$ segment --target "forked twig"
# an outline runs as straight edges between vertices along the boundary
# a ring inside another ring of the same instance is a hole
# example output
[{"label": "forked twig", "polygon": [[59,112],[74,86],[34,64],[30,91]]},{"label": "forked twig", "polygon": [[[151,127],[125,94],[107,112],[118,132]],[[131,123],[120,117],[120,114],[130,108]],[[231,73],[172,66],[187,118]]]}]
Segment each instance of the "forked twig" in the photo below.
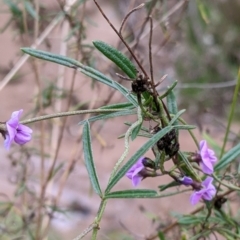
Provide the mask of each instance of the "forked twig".
[{"label": "forked twig", "polygon": [[122,31],[125,24],[129,16],[134,12],[140,9],[144,6],[146,5],[143,3],[141,4],[135,8],[133,9],[128,13],[127,14],[124,18],[122,22],[119,30],[119,33],[122,37]]},{"label": "forked twig", "polygon": [[124,44],[134,59],[141,70],[145,76],[145,77],[149,79],[147,72],[145,70],[133,52],[129,46],[126,42],[121,35],[113,25],[103,11],[99,5],[96,0],[93,0],[97,7],[101,13],[103,17],[104,17],[111,27],[121,40]]}]

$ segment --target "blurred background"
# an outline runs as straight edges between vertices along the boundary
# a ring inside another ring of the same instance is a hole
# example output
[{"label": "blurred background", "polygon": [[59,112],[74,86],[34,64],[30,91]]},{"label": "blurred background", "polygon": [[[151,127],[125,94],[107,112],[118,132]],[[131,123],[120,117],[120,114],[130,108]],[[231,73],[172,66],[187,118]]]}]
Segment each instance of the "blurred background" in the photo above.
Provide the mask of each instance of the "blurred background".
[{"label": "blurred background", "polygon": [[[144,2],[145,6],[131,15],[124,26],[123,35],[144,67],[149,72],[149,42],[150,24],[146,19],[150,14],[153,19],[153,34],[152,53],[154,78],[157,83],[166,74],[165,80],[157,87],[160,93],[178,79],[177,92],[179,109],[187,109],[185,116],[189,124],[194,124],[199,127],[195,132],[201,141],[204,132],[209,134],[209,139],[221,143],[236,81],[240,58],[240,0],[220,0],[216,1],[198,0],[153,0],[149,1],[129,0],[98,0],[99,4],[114,26],[119,29],[121,22],[130,10]],[[72,69],[29,57],[21,52],[21,47],[31,47],[71,57],[102,72],[130,89],[130,82],[118,78],[115,73],[122,73],[116,67],[93,47],[92,41],[100,40],[112,45],[130,57],[129,53],[91,0],[53,0],[2,0],[1,4],[0,25],[0,92],[1,109],[0,121],[7,121],[13,111],[24,109],[23,119],[62,111],[88,109],[92,109],[108,104],[125,102],[121,94]],[[34,131],[34,139],[24,147],[14,145],[9,152],[0,146],[1,157],[0,166],[0,239],[72,239],[78,235],[94,220],[100,200],[92,191],[84,164],[82,149],[82,127],[77,125],[79,121],[89,118],[90,114],[46,121],[29,125]],[[170,199],[140,200],[110,200],[102,221],[99,239],[145,239],[158,229],[166,227],[173,220],[173,213],[186,213],[194,209],[189,203],[189,192]],[[135,117],[120,118],[91,123],[94,157],[102,189],[106,186],[112,168],[124,150],[124,141],[117,138],[127,130],[126,121],[135,121]],[[168,176],[154,179],[146,179],[141,184],[141,188],[157,189],[159,185],[169,182]],[[193,152],[197,150],[193,142],[186,132],[181,132],[180,149]],[[131,144],[129,157],[147,140],[139,138]],[[122,179],[115,189],[132,189],[131,182],[127,179]],[[239,130],[237,118],[235,128],[231,136],[232,143],[238,141]],[[178,230],[169,232],[169,239],[175,239]],[[150,151],[147,157],[154,157]],[[236,116],[240,115],[239,108]]]}]

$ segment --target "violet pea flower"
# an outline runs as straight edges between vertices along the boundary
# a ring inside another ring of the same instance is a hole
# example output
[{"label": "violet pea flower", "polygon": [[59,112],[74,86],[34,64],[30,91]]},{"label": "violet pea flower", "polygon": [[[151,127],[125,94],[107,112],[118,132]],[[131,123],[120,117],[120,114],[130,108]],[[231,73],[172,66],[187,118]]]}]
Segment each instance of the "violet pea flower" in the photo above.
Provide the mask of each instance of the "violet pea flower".
[{"label": "violet pea flower", "polygon": [[20,145],[22,145],[30,141],[31,139],[32,129],[24,125],[19,123],[19,119],[23,111],[22,108],[21,110],[12,112],[11,119],[6,122],[7,132],[6,137],[4,143],[5,148],[8,150],[10,147],[13,141]]},{"label": "violet pea flower", "polygon": [[142,170],[146,168],[145,167],[142,162],[145,157],[141,157],[128,171],[126,174],[127,177],[132,180],[132,183],[135,188],[141,181],[144,177],[141,173]]},{"label": "violet pea flower", "polygon": [[214,170],[213,164],[214,166],[215,162],[216,164],[217,158],[215,155],[214,151],[208,148],[206,140],[202,140],[200,143],[200,149],[199,153],[201,157],[201,159],[200,164],[203,172],[207,174],[212,174]]},{"label": "violet pea flower", "polygon": [[196,204],[202,199],[209,201],[213,199],[213,198],[216,194],[216,189],[214,185],[212,184],[213,178],[211,177],[207,177],[202,183],[202,189],[198,191],[193,191],[195,192],[191,195],[190,200],[191,204],[194,205]]},{"label": "violet pea flower", "polygon": [[189,185],[193,184],[193,181],[191,177],[185,176],[179,179],[179,181],[180,183],[186,186],[191,186]]}]

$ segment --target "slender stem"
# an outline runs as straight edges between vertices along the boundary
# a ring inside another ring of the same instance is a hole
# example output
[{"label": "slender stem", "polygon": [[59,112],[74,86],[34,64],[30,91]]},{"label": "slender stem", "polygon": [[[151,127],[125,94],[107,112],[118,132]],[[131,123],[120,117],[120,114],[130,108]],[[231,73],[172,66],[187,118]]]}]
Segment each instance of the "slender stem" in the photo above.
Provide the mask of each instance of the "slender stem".
[{"label": "slender stem", "polygon": [[74,240],[79,240],[86,236],[87,234],[95,228],[98,227],[97,224],[94,223],[92,224],[80,234],[80,235],[73,239]]},{"label": "slender stem", "polygon": [[[158,99],[158,104],[160,109],[159,113],[160,111],[160,117],[162,121],[163,125],[163,127],[168,126],[168,122],[169,122],[167,118],[164,114],[165,107],[164,102],[160,99]],[[165,111],[167,115],[168,114],[170,113],[167,111]]]},{"label": "slender stem", "polygon": [[140,107],[143,114],[143,115],[148,117],[152,120],[160,124],[160,123],[157,119],[159,118],[154,117],[150,112],[146,111],[144,107],[143,106],[141,96],[140,94],[137,94],[137,96],[139,107]]},{"label": "slender stem", "polygon": [[228,120],[228,123],[224,139],[223,144],[221,151],[220,157],[219,158],[221,159],[224,153],[224,152],[226,145],[228,137],[230,131],[230,127],[232,122],[233,117],[238,95],[240,86],[240,69],[239,67],[237,82],[234,92],[233,98],[231,106],[230,113]]},{"label": "slender stem", "polygon": [[[71,116],[76,115],[94,113],[100,114],[103,113],[110,113],[119,112],[123,112],[126,110],[120,109],[92,109],[90,110],[70,111],[66,112],[55,113],[47,115],[45,115],[33,118],[26,120],[21,121],[20,123],[23,124],[28,124],[40,121],[56,118],[63,117]],[[6,127],[5,123],[0,123],[0,130],[4,130],[5,131],[7,130]]]},{"label": "slender stem", "polygon": [[93,113],[99,113],[97,114],[106,113],[110,113],[114,112],[125,111],[122,109],[93,109],[89,110],[85,110],[75,111],[63,112],[46,115],[22,121],[21,123],[23,124],[27,124],[39,121],[55,118],[64,117],[68,116],[84,114]]},{"label": "slender stem", "polygon": [[[163,229],[162,228],[161,232],[166,233],[168,232],[177,226],[178,226],[179,223],[178,220],[175,220],[175,221]],[[189,215],[194,215],[199,212],[203,210],[205,206],[206,205],[203,205],[199,207],[193,211],[188,214]],[[219,197],[224,197],[232,193],[234,191],[232,190],[227,190],[227,191],[220,195]],[[158,233],[156,234],[155,234],[151,236],[146,238],[146,240],[153,240],[159,237]]]},{"label": "slender stem", "polygon": [[124,25],[126,22],[129,16],[134,12],[138,10],[144,6],[146,4],[143,3],[141,4],[135,8],[134,8],[129,12],[128,13],[124,18],[122,22],[119,30],[119,33],[122,37],[122,32]]},{"label": "slender stem", "polygon": [[107,202],[107,200],[106,199],[102,199],[101,204],[100,203],[99,209],[97,215],[95,219],[95,227],[93,229],[91,240],[96,240],[97,235],[99,228],[99,224],[103,215]]},{"label": "slender stem", "polygon": [[143,67],[140,62],[134,54],[133,52],[126,42],[121,35],[113,25],[103,11],[99,5],[96,0],[94,0],[94,2],[101,13],[103,17],[104,17],[111,27],[121,40],[127,48],[130,53],[143,73],[148,79],[149,79],[148,75]]},{"label": "slender stem", "polygon": [[[154,79],[153,70],[152,55],[152,43],[153,27],[153,21],[151,16],[148,17],[150,21],[150,28],[149,43],[149,58],[150,70],[151,82],[153,86],[154,84]],[[155,86],[153,89],[154,89],[155,95],[157,95]]]},{"label": "slender stem", "polygon": [[213,177],[217,182],[222,183],[220,184],[232,190],[239,191],[240,191],[240,188],[235,186],[235,185],[225,183],[214,174],[212,174]]},{"label": "slender stem", "polygon": [[[196,145],[199,150],[199,145],[197,140],[195,136],[192,131],[193,130],[188,129],[188,131]],[[187,125],[187,124],[183,119],[179,117],[178,120],[185,125]]]},{"label": "slender stem", "polygon": [[138,107],[138,120],[134,123],[131,126],[127,131],[125,135],[125,149],[119,160],[117,162],[115,166],[114,167],[109,179],[109,183],[112,180],[116,173],[118,169],[124,160],[126,158],[129,151],[129,138],[131,134],[136,127],[141,124],[143,120],[142,115],[141,109],[142,108]]}]

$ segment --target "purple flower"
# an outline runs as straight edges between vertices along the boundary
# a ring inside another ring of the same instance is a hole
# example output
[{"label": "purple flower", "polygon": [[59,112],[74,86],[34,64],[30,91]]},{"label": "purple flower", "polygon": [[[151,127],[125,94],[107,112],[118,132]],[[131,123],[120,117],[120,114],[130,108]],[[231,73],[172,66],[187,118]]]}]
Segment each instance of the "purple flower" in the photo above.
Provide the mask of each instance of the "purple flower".
[{"label": "purple flower", "polygon": [[200,164],[203,172],[207,174],[212,174],[214,170],[214,168],[213,166],[217,160],[217,156],[216,158],[214,151],[208,148],[206,140],[202,140],[200,143],[200,153],[201,159]]},{"label": "purple flower", "polygon": [[23,111],[22,108],[21,110],[13,112],[11,118],[6,123],[7,131],[6,137],[4,143],[5,148],[8,149],[9,149],[13,141],[14,141],[18,144],[22,145],[30,141],[31,139],[32,129],[24,125],[19,123],[19,119]]},{"label": "purple flower", "polygon": [[212,183],[213,179],[212,177],[207,177],[202,183],[202,189],[198,191],[196,191],[191,195],[190,200],[191,204],[194,205],[196,204],[202,199],[209,201],[214,197],[216,193],[216,189],[215,187]]},{"label": "purple flower", "polygon": [[126,174],[127,177],[132,180],[132,183],[134,187],[138,185],[144,177],[141,173],[142,170],[145,169],[145,168],[142,162],[145,157],[141,157],[128,171]]},{"label": "purple flower", "polygon": [[192,178],[185,176],[180,179],[179,180],[181,183],[182,184],[186,186],[188,186],[192,184],[193,184],[193,182]]}]

